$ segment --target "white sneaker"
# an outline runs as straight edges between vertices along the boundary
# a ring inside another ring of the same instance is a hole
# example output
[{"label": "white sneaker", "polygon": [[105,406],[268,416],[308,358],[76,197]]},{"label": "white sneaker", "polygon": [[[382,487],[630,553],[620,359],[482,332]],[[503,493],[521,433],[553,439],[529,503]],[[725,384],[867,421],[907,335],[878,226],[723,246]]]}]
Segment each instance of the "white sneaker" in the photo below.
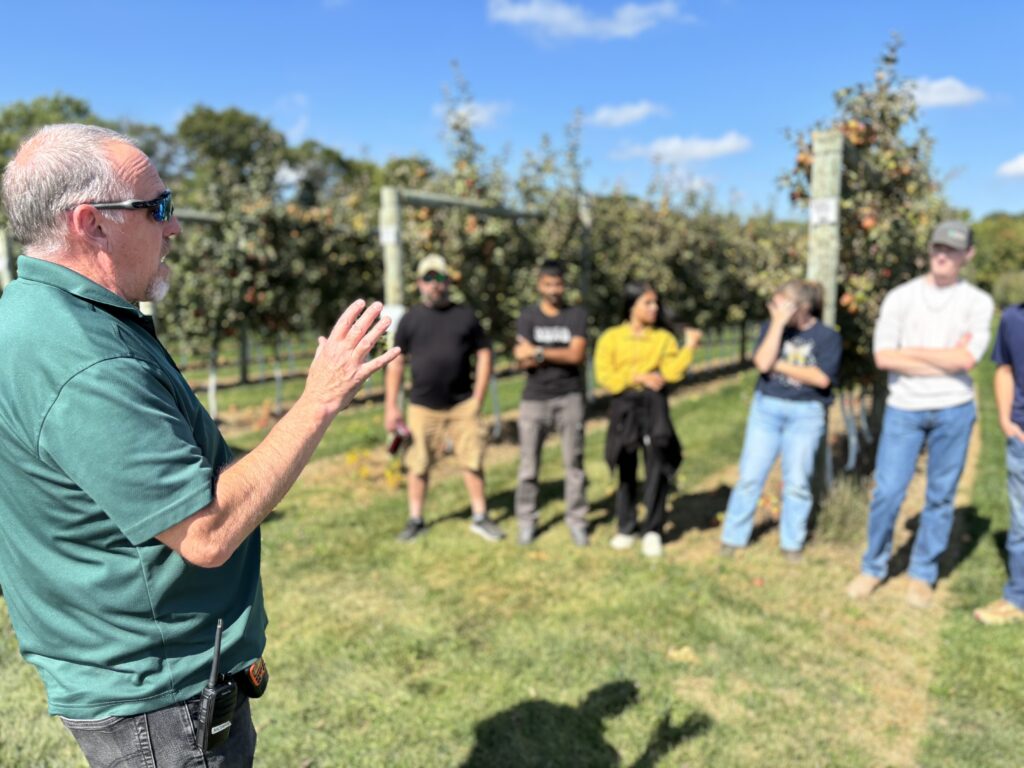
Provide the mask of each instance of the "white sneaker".
[{"label": "white sneaker", "polygon": [[616,533],[612,538],[610,542],[610,545],[613,549],[621,551],[631,548],[635,542],[636,538],[633,534]]},{"label": "white sneaker", "polygon": [[663,544],[661,534],[655,531],[648,531],[642,538],[641,550],[643,555],[653,558],[661,557],[663,552]]}]

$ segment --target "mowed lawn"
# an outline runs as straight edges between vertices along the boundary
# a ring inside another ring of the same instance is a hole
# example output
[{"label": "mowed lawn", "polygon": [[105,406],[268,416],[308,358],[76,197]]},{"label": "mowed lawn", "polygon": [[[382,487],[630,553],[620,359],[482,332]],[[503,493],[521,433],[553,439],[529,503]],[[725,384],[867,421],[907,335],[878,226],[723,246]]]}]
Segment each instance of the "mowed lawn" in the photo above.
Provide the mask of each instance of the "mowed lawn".
[{"label": "mowed lawn", "polygon": [[[996,544],[1006,525],[1002,446],[991,408],[989,367],[978,375],[983,402],[982,447],[960,541],[966,559],[955,565],[933,610],[915,612],[904,605],[898,579],[865,605],[848,602],[841,589],[856,570],[862,541],[812,542],[799,566],[782,561],[771,529],[738,559],[719,559],[713,513],[722,509],[735,472],[753,380],[749,372],[678,394],[672,409],[687,451],[662,561],[649,562],[637,551],[614,553],[606,544],[614,529],[609,506],[615,483],[602,458],[604,424],[598,418],[588,428],[587,453],[594,545],[574,548],[561,521],[560,458],[554,439],[545,451],[541,537],[528,549],[515,545],[511,507],[516,465],[515,446],[495,445],[488,458],[491,509],[510,537],[492,545],[469,533],[465,493],[452,466],[442,467],[428,497],[429,534],[407,546],[393,541],[405,518],[404,493],[396,467],[379,446],[379,405],[339,419],[315,461],[263,529],[263,576],[270,620],[267,656],[272,678],[268,694],[253,707],[260,740],[258,766],[810,766],[1017,765],[1024,736],[1024,696],[1019,685],[1020,628],[986,629],[971,623],[969,607],[997,596],[1005,574]],[[0,766],[84,765],[70,736],[45,713],[44,692],[33,669],[20,660],[6,614],[0,618]],[[243,449],[259,436],[235,440]]]}]

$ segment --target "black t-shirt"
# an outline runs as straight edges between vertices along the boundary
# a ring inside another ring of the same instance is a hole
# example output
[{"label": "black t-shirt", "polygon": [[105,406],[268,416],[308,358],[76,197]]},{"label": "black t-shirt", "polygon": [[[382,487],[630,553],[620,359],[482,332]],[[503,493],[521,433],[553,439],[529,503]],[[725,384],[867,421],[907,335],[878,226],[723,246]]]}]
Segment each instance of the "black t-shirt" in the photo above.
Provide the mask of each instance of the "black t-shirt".
[{"label": "black t-shirt", "polygon": [[[780,360],[794,365],[819,367],[829,378],[834,386],[838,381],[842,352],[842,338],[836,331],[818,322],[803,332],[788,326],[783,333]],[[779,398],[798,400],[817,400],[827,405],[832,402],[831,388],[819,389],[802,384],[784,375],[774,372],[760,376],[756,389],[766,395]],[[768,325],[767,321],[762,326],[758,344],[764,338]]]},{"label": "black t-shirt", "polygon": [[471,397],[473,387],[471,357],[479,350],[491,346],[471,307],[451,304],[442,309],[426,307],[420,304],[410,308],[401,319],[395,335],[395,343],[409,359],[412,372],[411,402],[432,409],[446,409]]},{"label": "black t-shirt", "polygon": [[[573,336],[586,337],[587,316],[583,307],[564,308],[554,317],[545,316],[538,305],[530,305],[523,310],[517,322],[516,333],[535,345],[546,348],[567,348]],[[540,366],[528,370],[528,377],[523,396],[524,400],[545,400],[571,393],[583,391],[582,367],[578,365],[566,365],[544,362]]]}]

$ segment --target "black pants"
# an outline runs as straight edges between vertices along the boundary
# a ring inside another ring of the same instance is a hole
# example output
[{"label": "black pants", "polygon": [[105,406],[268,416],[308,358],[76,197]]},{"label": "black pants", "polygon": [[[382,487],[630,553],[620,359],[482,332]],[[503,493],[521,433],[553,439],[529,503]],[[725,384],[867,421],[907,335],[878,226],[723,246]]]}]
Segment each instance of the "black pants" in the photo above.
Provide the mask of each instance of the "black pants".
[{"label": "black pants", "polygon": [[671,467],[665,462],[660,449],[654,446],[643,447],[646,471],[646,480],[643,492],[643,500],[648,513],[642,524],[638,527],[636,512],[637,490],[637,450],[623,449],[619,456],[620,484],[615,496],[615,509],[620,533],[629,534],[637,533],[642,534],[652,531],[661,533],[665,520],[665,503],[669,487],[668,473]]}]

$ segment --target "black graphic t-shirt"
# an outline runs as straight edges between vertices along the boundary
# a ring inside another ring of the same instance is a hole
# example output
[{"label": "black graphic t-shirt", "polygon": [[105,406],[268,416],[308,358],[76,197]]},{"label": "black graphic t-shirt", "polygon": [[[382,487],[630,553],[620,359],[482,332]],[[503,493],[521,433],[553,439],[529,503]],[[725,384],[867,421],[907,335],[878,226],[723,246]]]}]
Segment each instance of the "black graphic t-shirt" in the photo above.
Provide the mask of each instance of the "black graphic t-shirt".
[{"label": "black graphic t-shirt", "polygon": [[[805,331],[787,327],[784,331],[779,359],[792,365],[819,367],[829,378],[834,386],[838,381],[842,352],[842,338],[836,331],[818,322]],[[756,389],[768,396],[796,400],[817,400],[828,405],[832,400],[831,388],[819,389],[802,384],[787,376],[774,372],[760,376]],[[767,322],[762,325],[758,345],[765,336],[768,326]]]},{"label": "black graphic t-shirt", "polygon": [[471,307],[464,305],[449,304],[446,308],[431,308],[418,304],[410,308],[401,319],[395,337],[396,344],[408,358],[412,373],[412,385],[409,400],[414,404],[437,410],[447,409],[471,397],[473,388],[473,373],[470,360],[478,350],[491,346]]},{"label": "black graphic t-shirt", "polygon": [[[563,308],[557,316],[549,317],[536,304],[524,308],[517,322],[516,333],[535,345],[545,348],[566,348],[574,336],[586,337],[586,313],[583,307]],[[535,368],[529,369],[527,382],[523,395],[523,400],[546,400],[575,392],[582,392],[584,388],[582,366],[576,365],[565,365],[546,362]]]}]

